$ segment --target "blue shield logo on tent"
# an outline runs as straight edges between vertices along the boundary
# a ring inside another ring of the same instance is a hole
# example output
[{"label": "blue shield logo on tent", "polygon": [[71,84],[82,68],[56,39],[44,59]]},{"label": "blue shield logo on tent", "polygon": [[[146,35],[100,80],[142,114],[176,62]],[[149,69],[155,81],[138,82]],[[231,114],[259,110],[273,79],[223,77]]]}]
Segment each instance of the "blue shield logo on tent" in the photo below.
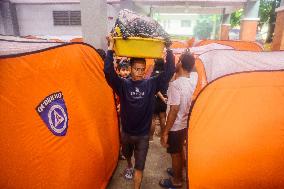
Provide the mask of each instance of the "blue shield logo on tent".
[{"label": "blue shield logo on tent", "polygon": [[48,96],[37,106],[36,110],[48,128],[54,135],[59,136],[65,136],[67,132],[68,124],[68,115],[66,106],[64,101],[62,92],[58,92],[52,94]]}]

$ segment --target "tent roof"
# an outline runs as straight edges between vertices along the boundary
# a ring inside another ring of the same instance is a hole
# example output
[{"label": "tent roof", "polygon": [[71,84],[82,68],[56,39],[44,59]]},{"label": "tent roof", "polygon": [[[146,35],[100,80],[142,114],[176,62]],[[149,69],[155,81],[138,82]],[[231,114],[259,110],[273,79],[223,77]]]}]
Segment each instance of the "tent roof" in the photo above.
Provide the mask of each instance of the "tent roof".
[{"label": "tent roof", "polygon": [[255,52],[247,51],[225,50],[214,50],[205,53],[199,56],[199,58],[202,62],[204,66],[206,74],[207,81],[210,82],[222,76],[234,73],[252,71],[259,71],[284,70],[284,53],[280,51],[268,52]]}]

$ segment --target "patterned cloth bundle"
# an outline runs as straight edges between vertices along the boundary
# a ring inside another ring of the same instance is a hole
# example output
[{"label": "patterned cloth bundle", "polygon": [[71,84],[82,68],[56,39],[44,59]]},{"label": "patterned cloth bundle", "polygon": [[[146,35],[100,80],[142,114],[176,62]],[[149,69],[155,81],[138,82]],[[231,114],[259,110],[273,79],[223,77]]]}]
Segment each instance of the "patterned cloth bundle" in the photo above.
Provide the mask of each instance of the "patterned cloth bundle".
[{"label": "patterned cloth bundle", "polygon": [[164,39],[166,44],[166,46],[171,44],[170,37],[164,30],[159,23],[150,17],[143,16],[129,10],[125,9],[119,12],[119,15],[114,27],[112,31],[113,35],[114,36],[119,37],[123,37],[121,38],[126,39],[129,37],[133,37],[152,38],[157,38]]}]

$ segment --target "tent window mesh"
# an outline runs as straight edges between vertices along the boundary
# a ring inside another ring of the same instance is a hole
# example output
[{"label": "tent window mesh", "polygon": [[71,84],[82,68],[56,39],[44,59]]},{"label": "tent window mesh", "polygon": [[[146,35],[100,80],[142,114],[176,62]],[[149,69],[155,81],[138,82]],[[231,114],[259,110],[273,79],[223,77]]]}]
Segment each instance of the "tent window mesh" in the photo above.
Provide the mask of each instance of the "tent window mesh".
[{"label": "tent window mesh", "polygon": [[81,24],[81,12],[79,11],[53,11],[53,17],[54,25],[57,26],[80,26]]}]

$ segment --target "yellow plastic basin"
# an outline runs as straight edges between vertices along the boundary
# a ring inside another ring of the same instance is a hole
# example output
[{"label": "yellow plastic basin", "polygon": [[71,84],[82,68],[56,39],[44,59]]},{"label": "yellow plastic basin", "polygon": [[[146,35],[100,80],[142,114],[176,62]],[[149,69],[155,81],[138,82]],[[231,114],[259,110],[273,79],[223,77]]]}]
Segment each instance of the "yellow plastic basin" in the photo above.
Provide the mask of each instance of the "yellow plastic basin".
[{"label": "yellow plastic basin", "polygon": [[114,50],[117,56],[127,57],[146,58],[162,58],[163,56],[164,44],[164,40],[150,38],[130,37],[129,38],[125,40],[120,37],[114,37],[115,43]]}]

